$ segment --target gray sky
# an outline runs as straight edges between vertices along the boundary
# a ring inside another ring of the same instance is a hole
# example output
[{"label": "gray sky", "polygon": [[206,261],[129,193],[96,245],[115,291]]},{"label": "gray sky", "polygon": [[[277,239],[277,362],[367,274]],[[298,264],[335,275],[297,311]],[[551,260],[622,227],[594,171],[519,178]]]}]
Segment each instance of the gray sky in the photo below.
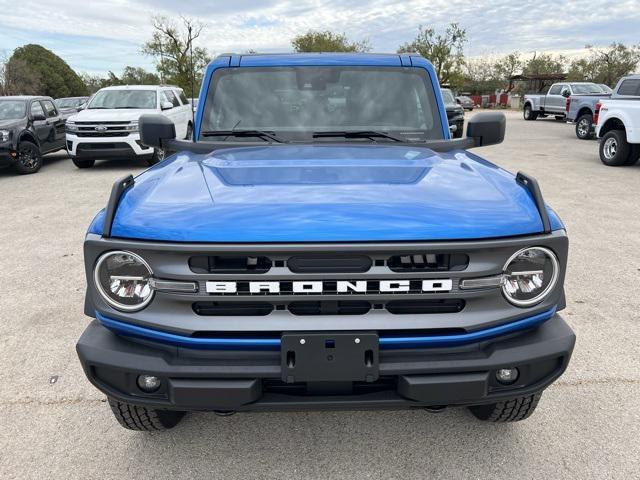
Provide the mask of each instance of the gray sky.
[{"label": "gray sky", "polygon": [[27,43],[38,43],[60,55],[77,71],[100,73],[112,70],[118,73],[127,65],[153,68],[153,60],[140,54],[140,46],[151,34],[150,17],[157,13],[175,17],[181,14],[199,19],[208,26],[200,45],[214,53],[241,52],[252,49],[262,52],[288,52],[291,38],[310,29],[344,32],[353,40],[368,39],[375,52],[393,52],[401,44],[414,38],[420,24],[442,29],[453,20],[466,28],[469,40],[464,51],[468,56],[493,55],[518,50],[525,54],[534,51],[562,52],[571,56],[580,54],[587,43],[603,46],[615,41],[631,44],[640,43],[640,0],[564,1],[538,0],[533,2],[513,0],[281,0],[252,1],[160,0],[62,0],[32,1],[0,0],[0,52],[9,53],[15,48]]}]

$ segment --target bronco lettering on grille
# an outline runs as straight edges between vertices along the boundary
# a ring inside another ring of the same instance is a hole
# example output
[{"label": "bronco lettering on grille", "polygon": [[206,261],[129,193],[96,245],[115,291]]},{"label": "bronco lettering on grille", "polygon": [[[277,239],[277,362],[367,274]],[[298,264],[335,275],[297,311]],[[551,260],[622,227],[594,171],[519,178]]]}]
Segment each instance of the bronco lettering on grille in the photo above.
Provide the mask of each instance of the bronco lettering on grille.
[{"label": "bronco lettering on grille", "polygon": [[452,290],[452,279],[412,280],[382,280],[370,281],[366,280],[342,281],[206,281],[206,292],[213,295],[243,295],[277,295],[342,294],[347,295],[351,294],[418,293],[427,293],[448,292]]}]

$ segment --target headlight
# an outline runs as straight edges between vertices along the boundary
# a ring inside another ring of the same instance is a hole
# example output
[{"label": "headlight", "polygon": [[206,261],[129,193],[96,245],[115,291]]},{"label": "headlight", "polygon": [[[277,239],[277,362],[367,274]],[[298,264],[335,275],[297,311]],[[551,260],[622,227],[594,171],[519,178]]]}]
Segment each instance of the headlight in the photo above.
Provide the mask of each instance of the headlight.
[{"label": "headlight", "polygon": [[9,140],[10,136],[10,131],[8,130],[0,130],[0,142],[5,142]]},{"label": "headlight", "polygon": [[139,124],[136,120],[135,122],[132,122],[124,127],[125,130],[131,132],[138,132],[139,128]]},{"label": "headlight", "polygon": [[505,264],[503,276],[504,279],[502,289],[507,300],[514,305],[521,307],[527,307],[541,302],[554,288],[557,282],[559,273],[559,263],[555,254],[549,249],[542,247],[529,247],[516,252]]},{"label": "headlight", "polygon": [[78,131],[78,126],[73,122],[66,122],[66,130],[70,132],[74,132]]},{"label": "headlight", "polygon": [[94,272],[94,281],[97,289],[106,302],[116,309],[124,311],[134,311],[141,310],[149,304],[153,297],[153,291],[150,284],[152,272],[148,264],[139,256],[130,252],[122,251],[113,251],[104,254],[98,260]]}]

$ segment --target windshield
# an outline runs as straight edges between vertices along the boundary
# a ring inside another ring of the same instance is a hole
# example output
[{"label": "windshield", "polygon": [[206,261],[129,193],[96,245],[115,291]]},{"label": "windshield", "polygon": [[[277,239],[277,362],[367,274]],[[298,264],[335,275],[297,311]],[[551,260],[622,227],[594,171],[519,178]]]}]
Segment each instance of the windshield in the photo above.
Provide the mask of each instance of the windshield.
[{"label": "windshield", "polygon": [[26,115],[26,102],[19,100],[0,100],[0,120],[11,120],[24,118]]},{"label": "windshield", "polygon": [[602,88],[596,84],[573,84],[572,87],[574,93],[579,94],[593,94],[604,93]]},{"label": "windshield", "polygon": [[[238,141],[238,137],[210,137],[217,131],[251,131],[272,132],[283,142],[292,138],[305,139],[323,132],[358,132],[369,131],[393,133],[405,140],[404,135],[410,135],[411,139],[442,139],[443,135],[432,87],[425,70],[420,68],[383,67],[285,67],[224,69],[214,75],[208,91],[202,123],[202,139],[218,141],[226,139]],[[384,138],[378,135],[375,140]]]},{"label": "windshield", "polygon": [[456,103],[452,93],[449,89],[441,89],[443,100],[445,104],[454,104]]},{"label": "windshield", "polygon": [[153,90],[102,90],[96,93],[89,105],[87,109],[156,109],[157,103],[156,92]]},{"label": "windshield", "polygon": [[83,98],[61,98],[63,99],[58,99],[55,101],[56,105],[60,108],[71,108],[80,106],[87,99]]}]

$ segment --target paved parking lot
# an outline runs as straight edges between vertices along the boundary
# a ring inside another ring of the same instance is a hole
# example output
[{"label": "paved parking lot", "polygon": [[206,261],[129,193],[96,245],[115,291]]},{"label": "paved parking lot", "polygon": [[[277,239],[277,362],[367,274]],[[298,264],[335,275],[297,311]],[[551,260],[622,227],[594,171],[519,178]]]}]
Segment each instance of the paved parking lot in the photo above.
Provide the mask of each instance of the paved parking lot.
[{"label": "paved parking lot", "polygon": [[571,126],[548,119],[525,123],[517,112],[509,112],[506,143],[475,151],[513,172],[521,170],[538,177],[547,201],[557,210],[567,225],[571,242],[570,261],[566,287],[568,305],[563,315],[579,335],[574,356],[566,374],[545,393],[535,414],[525,422],[502,425],[479,423],[465,409],[451,409],[436,415],[421,410],[376,412],[245,413],[223,418],[210,414],[192,414],[172,432],[147,434],[126,431],[117,424],[100,393],[85,380],[73,347],[88,321],[82,312],[84,282],[81,240],[94,213],[104,206],[113,181],[126,173],[143,171],[143,163],[98,162],[94,169],[79,171],[61,153],[48,157],[40,174],[19,177],[8,171],[0,171],[0,447],[0,478],[280,478],[506,478],[637,478],[640,467],[640,169],[640,165],[619,169],[602,166],[598,158],[596,141],[577,141]]}]

